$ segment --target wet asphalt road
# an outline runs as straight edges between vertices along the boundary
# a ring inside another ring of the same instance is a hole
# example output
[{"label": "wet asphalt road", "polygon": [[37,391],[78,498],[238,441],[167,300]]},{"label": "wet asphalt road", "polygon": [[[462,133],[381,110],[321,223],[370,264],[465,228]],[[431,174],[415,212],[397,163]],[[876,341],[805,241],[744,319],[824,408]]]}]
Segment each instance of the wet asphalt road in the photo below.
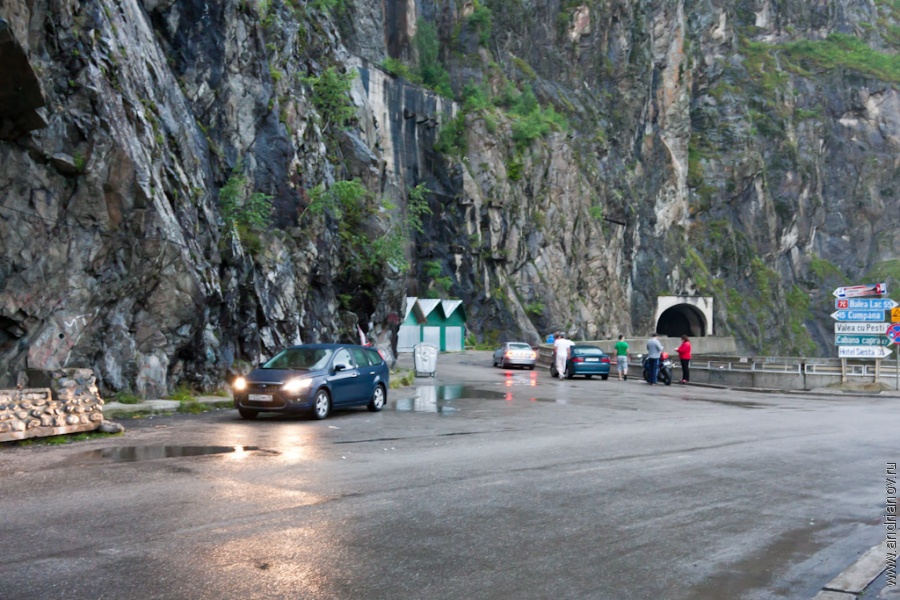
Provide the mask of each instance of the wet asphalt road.
[{"label": "wet asphalt road", "polygon": [[884,539],[885,463],[900,462],[900,399],[766,394],[680,386],[649,386],[638,381],[552,380],[546,372],[492,370],[489,353],[440,356],[437,379],[417,379],[418,389],[391,390],[385,412],[348,409],[323,422],[281,417],[244,422],[232,410],[124,422],[126,436],[55,447],[0,448],[0,599],[190,598],[429,599],[748,599],[809,598],[866,550]]}]

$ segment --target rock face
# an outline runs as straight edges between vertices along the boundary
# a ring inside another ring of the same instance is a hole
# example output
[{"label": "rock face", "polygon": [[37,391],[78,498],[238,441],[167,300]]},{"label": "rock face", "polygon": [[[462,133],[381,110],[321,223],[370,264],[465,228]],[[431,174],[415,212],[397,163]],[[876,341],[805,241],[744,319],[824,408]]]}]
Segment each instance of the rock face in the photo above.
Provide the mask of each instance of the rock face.
[{"label": "rock face", "polygon": [[[184,383],[208,391],[289,343],[358,339],[357,326],[378,346],[390,352],[406,295],[461,297],[475,337],[537,340],[551,328],[588,338],[649,332],[657,295],[695,293],[716,298],[717,333],[735,335],[743,349],[773,353],[830,352],[830,290],[840,284],[900,280],[897,258],[900,121],[896,35],[898,11],[889,3],[736,0],[567,3],[544,0],[462,3],[359,0],[328,2],[6,0],[0,4],[0,56],[6,66],[0,100],[0,378],[9,386],[23,368],[93,367],[101,388],[155,396]],[[321,209],[324,189],[356,178],[369,193],[352,204]],[[427,185],[427,213],[410,191]],[[337,99],[352,103],[352,118],[343,117]]]}]

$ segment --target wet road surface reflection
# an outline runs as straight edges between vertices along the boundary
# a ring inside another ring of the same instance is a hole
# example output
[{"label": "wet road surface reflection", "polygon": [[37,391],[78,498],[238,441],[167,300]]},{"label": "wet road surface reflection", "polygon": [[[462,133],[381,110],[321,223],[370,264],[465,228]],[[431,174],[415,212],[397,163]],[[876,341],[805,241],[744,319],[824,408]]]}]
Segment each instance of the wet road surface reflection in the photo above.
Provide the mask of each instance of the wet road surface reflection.
[{"label": "wet road surface reflection", "polygon": [[234,458],[242,458],[249,452],[261,451],[259,447],[253,446],[125,446],[100,449],[78,453],[65,460],[64,464],[82,464],[98,462],[133,462],[171,458],[192,457],[216,454],[232,454]]},{"label": "wet road surface reflection", "polygon": [[[537,398],[517,393],[514,397],[513,391],[495,391],[478,389],[461,384],[449,385],[423,386],[415,388],[415,396],[396,400],[393,404],[394,410],[400,412],[428,412],[446,415],[458,412],[461,408],[453,401],[468,399],[495,400],[504,400],[510,403],[516,398],[530,402],[558,402],[558,400]],[[513,378],[508,378],[504,384],[507,388],[519,385],[534,386],[533,379],[526,376],[525,381],[517,381]]]},{"label": "wet road surface reflection", "polygon": [[442,414],[451,414],[460,410],[453,404],[453,400],[466,399],[509,399],[510,394],[502,392],[479,390],[460,384],[456,385],[423,386],[415,388],[415,396],[396,400],[394,404],[394,410],[401,412],[430,412]]},{"label": "wet road surface reflection", "polygon": [[719,399],[697,398],[685,398],[687,397],[681,399],[688,402],[704,402],[716,404],[741,408],[754,409],[764,408],[769,405],[748,401],[731,401]]}]

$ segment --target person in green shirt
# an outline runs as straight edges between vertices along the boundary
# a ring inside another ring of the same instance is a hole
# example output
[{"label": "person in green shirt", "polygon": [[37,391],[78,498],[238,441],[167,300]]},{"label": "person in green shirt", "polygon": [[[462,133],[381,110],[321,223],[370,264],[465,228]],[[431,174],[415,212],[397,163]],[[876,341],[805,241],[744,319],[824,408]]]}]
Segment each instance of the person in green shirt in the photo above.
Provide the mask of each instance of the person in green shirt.
[{"label": "person in green shirt", "polygon": [[618,376],[619,380],[627,381],[628,359],[627,355],[629,346],[627,342],[624,340],[624,336],[619,334],[617,343],[615,344],[616,360]]}]

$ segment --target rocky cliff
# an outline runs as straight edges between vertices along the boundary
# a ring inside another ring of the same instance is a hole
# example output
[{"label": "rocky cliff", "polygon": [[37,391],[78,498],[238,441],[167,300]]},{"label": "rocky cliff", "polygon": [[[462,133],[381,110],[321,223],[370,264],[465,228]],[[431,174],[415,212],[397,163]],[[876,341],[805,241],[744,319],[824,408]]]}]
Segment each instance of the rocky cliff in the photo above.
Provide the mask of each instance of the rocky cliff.
[{"label": "rocky cliff", "polygon": [[102,390],[157,395],[182,384],[208,390],[287,343],[357,338],[358,326],[379,346],[390,349],[406,295],[463,297],[472,333],[481,340],[515,336],[535,341],[551,327],[589,338],[649,331],[658,294],[697,293],[716,298],[716,333],[735,335],[745,350],[781,354],[834,352],[830,348],[831,289],[839,284],[900,279],[897,200],[900,129],[898,8],[887,0],[712,0],[512,1],[234,0],[212,3],[189,0],[0,0],[0,277],[0,363],[8,385],[23,368],[93,367]]}]

